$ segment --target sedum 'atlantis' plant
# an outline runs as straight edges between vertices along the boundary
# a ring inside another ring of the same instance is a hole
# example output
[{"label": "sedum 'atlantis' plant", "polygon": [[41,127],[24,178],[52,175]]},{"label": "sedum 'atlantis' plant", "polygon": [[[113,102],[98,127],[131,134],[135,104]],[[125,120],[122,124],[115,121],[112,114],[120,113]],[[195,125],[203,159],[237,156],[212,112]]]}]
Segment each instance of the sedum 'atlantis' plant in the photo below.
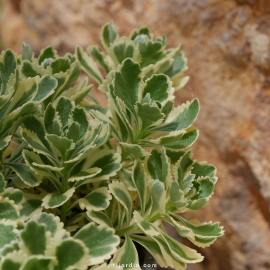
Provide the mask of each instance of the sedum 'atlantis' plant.
[{"label": "sedum 'atlantis' plant", "polygon": [[[163,224],[167,223],[174,228],[180,236],[186,238],[199,247],[208,247],[224,233],[218,223],[201,223],[196,220],[185,220],[180,213],[198,210],[206,205],[211,197],[217,180],[215,167],[204,162],[200,163],[193,159],[189,149],[198,139],[198,130],[192,126],[199,112],[199,103],[197,99],[174,108],[174,93],[185,85],[188,80],[182,73],[187,69],[186,60],[180,46],[175,49],[166,49],[166,36],[154,38],[146,27],[134,30],[129,37],[120,37],[111,22],[103,27],[101,38],[105,52],[94,46],[87,48],[88,54],[77,46],[75,55],[68,54],[60,58],[52,47],[44,48],[36,59],[27,44],[22,45],[22,55],[18,55],[9,50],[2,52],[0,59],[0,170],[0,270],[85,270],[91,267],[101,270],[115,269],[116,265],[124,269],[140,269],[138,254],[134,242],[142,246],[150,252],[160,266],[185,270],[187,263],[201,262],[204,258],[196,250],[186,246],[168,235]],[[82,69],[99,84],[98,89],[106,94],[109,108],[102,108],[89,93],[92,87],[86,79],[76,84]]]}]

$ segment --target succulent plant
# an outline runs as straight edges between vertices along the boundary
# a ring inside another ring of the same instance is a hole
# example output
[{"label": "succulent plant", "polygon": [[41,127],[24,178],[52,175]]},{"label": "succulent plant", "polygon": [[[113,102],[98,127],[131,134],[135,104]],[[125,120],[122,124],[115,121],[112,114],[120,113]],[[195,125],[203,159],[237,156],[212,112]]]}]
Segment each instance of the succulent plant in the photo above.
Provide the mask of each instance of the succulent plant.
[{"label": "succulent plant", "polygon": [[[60,58],[52,47],[44,48],[36,59],[28,44],[22,45],[22,55],[17,55],[10,50],[3,52],[0,59],[1,96],[0,101],[0,145],[1,161],[0,188],[0,270],[65,270],[91,269],[110,270],[116,267],[124,269],[141,269],[134,241],[150,252],[160,266],[184,270],[188,263],[202,262],[203,258],[197,251],[172,238],[165,229],[164,223],[172,226],[181,237],[186,238],[199,247],[208,247],[225,232],[219,223],[201,223],[196,220],[185,220],[181,213],[198,210],[207,205],[213,193],[217,180],[215,167],[204,162],[197,162],[189,149],[197,140],[199,133],[193,126],[199,112],[199,101],[194,99],[174,108],[175,91],[184,87],[190,77],[182,76],[187,67],[187,61],[180,46],[174,49],[166,49],[166,36],[154,38],[147,27],[136,29],[127,37],[119,37],[113,23],[103,26],[101,37],[104,53],[96,46],[89,47],[86,52],[78,45],[74,55],[70,54]],[[108,107],[103,109],[90,93],[87,77],[76,83],[82,70],[98,83],[98,88],[107,99]]]}]

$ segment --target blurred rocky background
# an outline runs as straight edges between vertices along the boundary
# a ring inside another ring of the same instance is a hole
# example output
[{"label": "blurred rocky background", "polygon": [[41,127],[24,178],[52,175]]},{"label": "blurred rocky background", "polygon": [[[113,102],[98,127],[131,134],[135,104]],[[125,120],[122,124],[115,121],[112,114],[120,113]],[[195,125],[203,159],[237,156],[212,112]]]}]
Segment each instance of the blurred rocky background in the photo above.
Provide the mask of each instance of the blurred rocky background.
[{"label": "blurred rocky background", "polygon": [[[227,233],[210,248],[200,250],[205,257],[205,261],[199,265],[189,266],[188,270],[263,270],[270,269],[270,107],[270,0],[264,0],[139,0],[57,0],[2,0],[1,9],[1,49],[11,48],[19,53],[23,41],[27,42],[37,54],[42,47],[52,45],[62,54],[73,52],[76,44],[86,47],[91,44],[100,44],[99,35],[102,25],[107,22],[113,20],[121,35],[127,35],[135,27],[146,25],[157,35],[163,33],[167,35],[169,45],[176,46],[181,42],[188,59],[190,81],[184,89],[177,93],[176,104],[198,97],[201,103],[201,111],[196,124],[200,130],[200,138],[193,150],[198,161],[205,160],[217,166],[219,179],[215,194],[209,205],[202,210],[188,215],[203,221],[220,221]],[[94,91],[103,104],[106,105],[104,97]]]}]

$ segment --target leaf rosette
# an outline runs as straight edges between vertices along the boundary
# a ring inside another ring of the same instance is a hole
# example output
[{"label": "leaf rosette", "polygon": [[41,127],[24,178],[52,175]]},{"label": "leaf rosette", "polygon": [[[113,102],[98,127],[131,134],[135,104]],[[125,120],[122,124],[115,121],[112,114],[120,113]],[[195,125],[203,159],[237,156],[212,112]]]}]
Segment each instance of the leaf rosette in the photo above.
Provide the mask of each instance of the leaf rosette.
[{"label": "leaf rosette", "polygon": [[34,207],[34,203],[28,197],[28,205],[25,207],[26,198],[21,190],[12,188],[6,188],[6,182],[3,175],[0,173],[0,205],[1,209],[0,214],[0,270],[20,269],[24,270],[33,269],[63,270],[68,269],[88,269],[89,266],[101,263],[111,258],[120,242],[119,236],[114,235],[114,229],[102,226],[97,226],[93,223],[87,224],[77,231],[75,235],[71,236],[69,232],[64,229],[64,224],[60,222],[60,218],[52,214],[48,214],[44,212],[26,216],[27,213]]},{"label": "leaf rosette", "polygon": [[[93,120],[89,120],[89,116],[83,108],[76,107],[74,102],[62,96],[55,105],[49,104],[47,107],[43,117],[32,116],[27,118],[23,123],[20,130],[21,138],[28,149],[23,149],[22,153],[25,163],[8,162],[4,165],[15,172],[20,181],[25,185],[25,191],[28,195],[36,187],[39,191],[39,197],[43,202],[38,206],[47,209],[54,209],[56,214],[60,207],[65,208],[65,214],[61,217],[63,218],[69,213],[72,208],[79,204],[81,208],[89,210],[104,209],[111,197],[108,191],[101,187],[99,192],[88,185],[95,183],[101,183],[114,176],[121,167],[120,163],[121,159],[120,155],[111,150],[107,149],[105,146],[110,135],[109,125]],[[89,193],[85,197],[80,199],[82,189]],[[94,200],[100,196],[105,196],[104,203],[101,199],[99,203]],[[12,178],[13,174],[9,176]]]},{"label": "leaf rosette", "polygon": [[[183,77],[183,73],[187,70],[187,60],[182,50],[180,45],[176,48],[166,48],[166,35],[159,36],[154,40],[154,36],[146,26],[132,31],[128,37],[120,37],[112,21],[104,26],[101,33],[101,42],[106,53],[102,52],[98,46],[89,46],[86,53],[79,45],[76,49],[76,56],[78,60],[82,65],[82,69],[98,83],[101,84],[103,80],[103,77],[99,69],[98,65],[102,68],[104,72],[109,73],[110,77],[114,76],[114,72],[119,64],[121,64],[125,59],[130,58],[135,62],[139,63],[142,69],[144,78],[149,78],[154,74],[164,73],[171,78],[173,86],[176,90],[182,89],[189,80],[188,76]],[[101,91],[106,92],[107,90],[102,84],[99,88]]]}]

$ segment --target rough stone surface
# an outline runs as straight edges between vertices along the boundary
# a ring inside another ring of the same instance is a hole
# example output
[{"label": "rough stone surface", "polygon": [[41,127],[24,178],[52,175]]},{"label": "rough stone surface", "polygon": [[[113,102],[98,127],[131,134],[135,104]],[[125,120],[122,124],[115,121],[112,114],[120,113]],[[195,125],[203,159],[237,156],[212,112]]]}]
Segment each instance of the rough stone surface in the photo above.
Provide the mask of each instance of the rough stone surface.
[{"label": "rough stone surface", "polygon": [[[148,25],[155,34],[166,33],[170,45],[175,46],[181,42],[189,62],[189,74],[191,79],[187,86],[177,94],[177,104],[197,96],[200,100],[201,112],[196,123],[200,130],[200,138],[193,150],[197,160],[207,160],[217,166],[219,179],[215,194],[209,206],[200,211],[187,215],[202,221],[219,220],[225,227],[226,235],[220,239],[210,248],[200,250],[206,258],[204,262],[188,269],[207,270],[263,270],[270,269],[270,120],[270,67],[269,63],[270,53],[270,5],[268,0],[229,0],[225,1],[215,0],[162,0],[142,1],[120,0],[116,1],[96,0],[91,1],[77,0],[18,0],[14,1],[2,0],[1,38],[3,48],[11,48],[19,52],[22,41],[28,42],[36,53],[43,47],[51,44],[63,54],[69,51],[73,53],[75,44],[79,44],[85,47],[99,42],[99,33],[103,24],[113,19],[121,34],[128,34],[131,28]],[[103,96],[95,92],[99,99],[104,103]]]}]

